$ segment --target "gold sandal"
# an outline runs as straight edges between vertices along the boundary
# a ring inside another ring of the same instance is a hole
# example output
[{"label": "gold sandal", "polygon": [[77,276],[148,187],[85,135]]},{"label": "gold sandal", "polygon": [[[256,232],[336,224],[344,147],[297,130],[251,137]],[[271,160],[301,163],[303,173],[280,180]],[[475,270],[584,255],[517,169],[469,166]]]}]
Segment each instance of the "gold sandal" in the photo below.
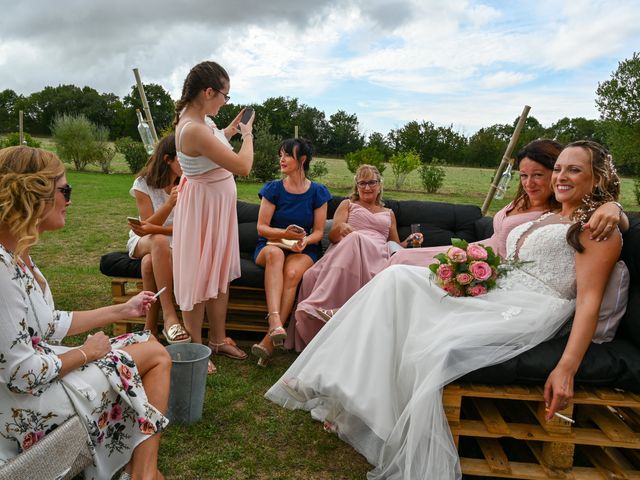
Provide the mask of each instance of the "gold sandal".
[{"label": "gold sandal", "polygon": [[[162,332],[168,344],[191,343],[191,338],[188,332],[184,328],[181,324],[177,323],[172,325],[167,329],[163,328]],[[187,338],[178,338],[185,336]]]},{"label": "gold sandal", "polygon": [[[268,335],[274,347],[282,347],[287,336],[287,333],[281,323],[281,325],[270,330],[269,329]],[[279,312],[270,312],[265,317],[268,322],[270,315],[279,315]]]}]

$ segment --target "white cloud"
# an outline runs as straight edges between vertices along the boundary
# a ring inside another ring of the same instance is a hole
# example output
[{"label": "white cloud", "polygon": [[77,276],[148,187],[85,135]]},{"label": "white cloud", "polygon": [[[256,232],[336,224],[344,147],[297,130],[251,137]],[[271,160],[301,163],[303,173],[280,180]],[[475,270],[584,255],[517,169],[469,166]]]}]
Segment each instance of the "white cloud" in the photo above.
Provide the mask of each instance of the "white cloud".
[{"label": "white cloud", "polygon": [[490,89],[509,87],[527,82],[534,79],[535,75],[516,72],[499,71],[499,72],[484,76],[480,82],[480,84],[483,88]]}]

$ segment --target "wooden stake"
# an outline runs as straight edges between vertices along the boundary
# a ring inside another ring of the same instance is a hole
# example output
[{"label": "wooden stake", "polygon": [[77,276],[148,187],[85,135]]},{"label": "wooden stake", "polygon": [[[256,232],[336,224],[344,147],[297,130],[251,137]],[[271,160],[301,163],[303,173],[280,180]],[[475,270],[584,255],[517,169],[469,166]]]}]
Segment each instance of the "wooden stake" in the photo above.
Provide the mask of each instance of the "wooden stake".
[{"label": "wooden stake", "polygon": [[294,128],[294,138],[298,138],[298,125],[295,125]]},{"label": "wooden stake", "polygon": [[139,92],[145,115],[147,123],[149,124],[152,135],[155,143],[159,142],[158,141],[158,137],[150,110],[142,82],[140,77],[138,68],[133,68],[133,70]]},{"label": "wooden stake", "polygon": [[509,164],[513,164],[512,153],[518,140],[520,134],[522,130],[531,107],[527,105],[525,105],[509,142],[493,180],[488,193],[485,199],[481,209],[482,214],[485,215],[488,210],[492,200],[493,200],[497,187],[504,170]]},{"label": "wooden stake", "polygon": [[23,121],[23,110],[19,110],[19,144],[22,145],[24,144],[24,140]]}]

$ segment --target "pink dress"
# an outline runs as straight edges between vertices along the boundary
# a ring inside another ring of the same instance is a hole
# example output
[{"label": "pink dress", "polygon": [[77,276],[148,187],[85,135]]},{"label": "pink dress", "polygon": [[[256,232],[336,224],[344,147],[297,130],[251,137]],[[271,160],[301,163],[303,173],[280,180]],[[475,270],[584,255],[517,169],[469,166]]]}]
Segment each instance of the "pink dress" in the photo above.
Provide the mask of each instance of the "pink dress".
[{"label": "pink dress", "polygon": [[[506,253],[506,239],[512,229],[527,222],[535,220],[545,213],[545,211],[533,211],[506,216],[513,207],[512,203],[510,203],[496,213],[493,220],[494,233],[490,238],[473,243],[481,243],[486,246],[490,246],[500,256],[505,257]],[[383,268],[385,268],[391,265],[400,264],[428,267],[433,262],[434,256],[447,251],[450,245],[440,246],[411,249],[403,249],[399,251],[390,258]]]},{"label": "pink dress", "polygon": [[182,311],[191,311],[196,304],[218,297],[219,292],[226,293],[229,283],[241,275],[240,266],[239,243],[236,204],[236,186],[232,173],[212,163],[214,168],[203,173],[194,175],[186,174],[196,161],[202,162],[204,157],[189,157],[178,151],[178,156],[184,173],[175,210],[173,226],[173,256],[174,292],[176,300]]},{"label": "pink dress", "polygon": [[289,326],[289,332],[293,331],[293,335],[288,335],[285,347],[302,351],[324,325],[325,321],[317,315],[316,308],[339,308],[382,269],[389,257],[387,245],[391,224],[391,215],[390,210],[374,213],[355,203],[349,203],[348,222],[355,231],[347,235],[339,242],[330,246],[325,255],[311,268],[305,272],[300,286],[297,309]]}]

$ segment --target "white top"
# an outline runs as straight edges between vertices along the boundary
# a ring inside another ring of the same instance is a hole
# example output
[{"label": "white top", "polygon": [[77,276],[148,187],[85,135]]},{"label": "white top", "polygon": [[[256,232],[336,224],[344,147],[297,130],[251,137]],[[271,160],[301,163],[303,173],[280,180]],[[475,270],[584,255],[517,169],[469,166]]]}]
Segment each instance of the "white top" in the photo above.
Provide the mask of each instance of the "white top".
[{"label": "white top", "polygon": [[[197,156],[196,157],[187,155],[180,151],[181,145],[181,138],[184,131],[191,122],[187,122],[182,128],[178,139],[178,143],[180,146],[177,152],[177,156],[184,175],[188,177],[199,175],[220,167],[217,164],[207,157],[203,155]],[[214,135],[218,140],[230,149],[234,149],[233,148],[225,136],[223,131],[217,128],[214,122],[209,117],[205,117],[205,123],[211,128]]]},{"label": "white top", "polygon": [[[154,212],[158,211],[168,200],[170,196],[163,188],[155,188],[148,186],[145,177],[137,177],[134,182],[132,187],[129,192],[135,199],[135,191],[139,191],[149,196],[152,202]],[[171,226],[173,223],[173,218],[174,212],[172,210],[162,226]]]}]

